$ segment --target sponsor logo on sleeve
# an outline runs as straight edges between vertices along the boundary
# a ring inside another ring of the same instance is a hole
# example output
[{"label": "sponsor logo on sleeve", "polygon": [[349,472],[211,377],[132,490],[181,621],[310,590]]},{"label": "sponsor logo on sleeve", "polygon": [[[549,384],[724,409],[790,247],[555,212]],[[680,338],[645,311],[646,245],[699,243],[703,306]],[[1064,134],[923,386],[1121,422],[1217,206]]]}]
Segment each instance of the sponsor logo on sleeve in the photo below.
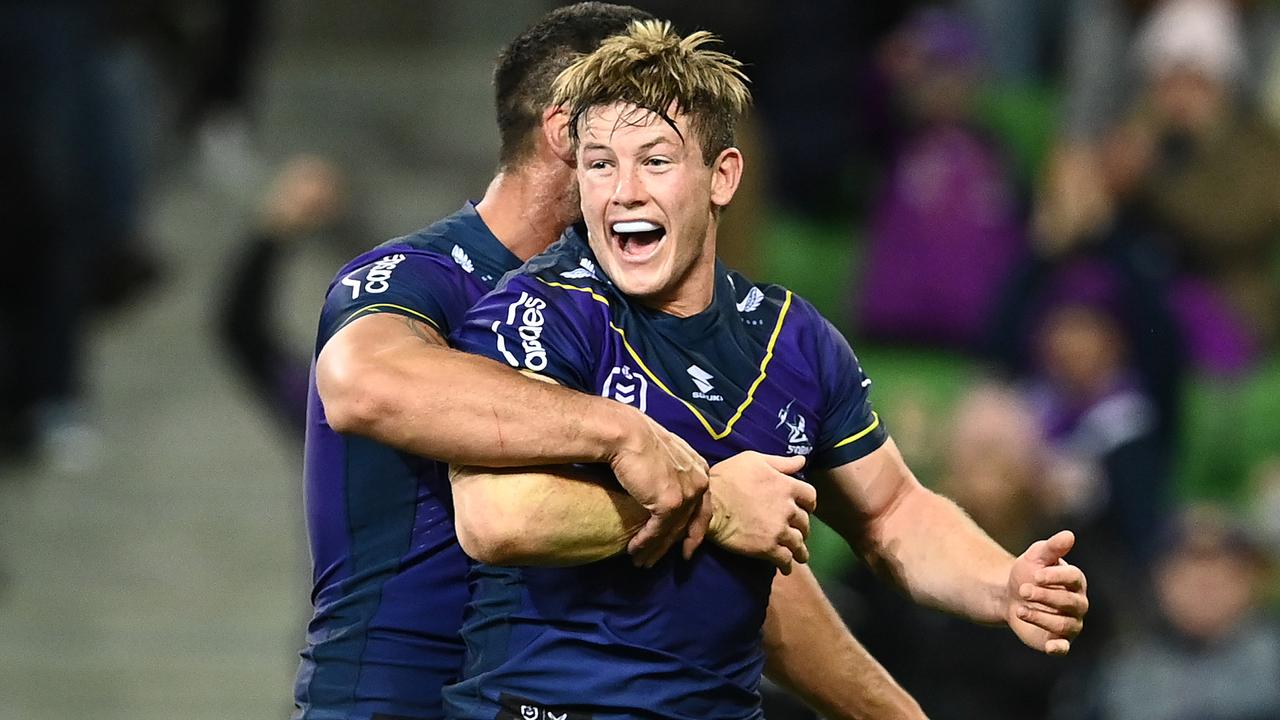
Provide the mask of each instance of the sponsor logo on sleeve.
[{"label": "sponsor logo on sleeve", "polygon": [[389,282],[396,267],[406,259],[405,255],[396,253],[382,258],[374,263],[368,270],[363,279],[357,278],[356,275],[359,271],[351,273],[341,280],[341,284],[351,289],[351,299],[358,299],[362,293],[379,294],[389,289]]},{"label": "sponsor logo on sleeve", "polygon": [[514,353],[508,346],[507,340],[501,327],[504,321],[495,320],[491,327],[496,336],[497,348],[510,365],[517,368],[523,367],[538,373],[547,367],[547,352],[541,340],[545,319],[542,311],[546,306],[546,301],[533,297],[522,291],[520,297],[509,305],[505,323],[508,327],[514,327],[519,344]]}]

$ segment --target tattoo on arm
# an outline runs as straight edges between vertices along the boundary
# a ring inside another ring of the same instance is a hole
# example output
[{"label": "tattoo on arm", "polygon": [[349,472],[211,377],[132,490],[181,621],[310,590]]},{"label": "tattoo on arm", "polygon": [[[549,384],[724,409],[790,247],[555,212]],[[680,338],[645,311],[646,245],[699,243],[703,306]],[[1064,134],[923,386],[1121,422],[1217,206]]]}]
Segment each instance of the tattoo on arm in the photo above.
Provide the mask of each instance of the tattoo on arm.
[{"label": "tattoo on arm", "polygon": [[414,336],[431,345],[441,345],[445,344],[441,335],[432,328],[421,322],[412,318],[405,316],[401,316],[402,321]]}]

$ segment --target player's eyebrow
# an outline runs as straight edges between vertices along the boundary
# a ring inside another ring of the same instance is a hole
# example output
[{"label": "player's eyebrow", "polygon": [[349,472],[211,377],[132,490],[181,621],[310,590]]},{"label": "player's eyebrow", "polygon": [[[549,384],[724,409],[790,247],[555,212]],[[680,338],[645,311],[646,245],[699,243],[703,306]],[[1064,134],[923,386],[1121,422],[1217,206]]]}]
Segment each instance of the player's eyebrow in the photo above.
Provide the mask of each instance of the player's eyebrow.
[{"label": "player's eyebrow", "polygon": [[587,142],[582,145],[582,149],[586,151],[600,150],[607,151],[613,150],[608,145],[598,142]]},{"label": "player's eyebrow", "polygon": [[659,136],[641,145],[637,150],[637,154],[642,154],[651,150],[657,146],[663,144],[676,145],[667,136]]}]

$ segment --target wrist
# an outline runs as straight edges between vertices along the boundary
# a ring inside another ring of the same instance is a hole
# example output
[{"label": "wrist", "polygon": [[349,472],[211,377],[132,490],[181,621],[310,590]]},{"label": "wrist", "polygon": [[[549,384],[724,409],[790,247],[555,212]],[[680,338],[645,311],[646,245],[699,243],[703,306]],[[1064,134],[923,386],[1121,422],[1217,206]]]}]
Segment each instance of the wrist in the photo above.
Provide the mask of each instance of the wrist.
[{"label": "wrist", "polygon": [[708,486],[706,494],[711,507],[712,512],[707,531],[707,538],[714,543],[721,545],[728,539],[725,535],[730,524],[730,510],[720,499],[716,492],[719,483],[717,474],[713,468],[709,475]]},{"label": "wrist", "polygon": [[639,410],[610,399],[591,396],[591,410],[583,415],[589,449],[597,454],[590,461],[615,465],[626,456],[642,454],[646,449],[645,436],[643,424],[646,418]]},{"label": "wrist", "polygon": [[1005,568],[1006,572],[1004,580],[993,588],[992,607],[991,612],[992,618],[987,623],[997,625],[1002,624],[1009,625],[1012,619],[1012,612],[1013,606],[1017,599],[1018,587],[1013,586],[1012,563]]}]

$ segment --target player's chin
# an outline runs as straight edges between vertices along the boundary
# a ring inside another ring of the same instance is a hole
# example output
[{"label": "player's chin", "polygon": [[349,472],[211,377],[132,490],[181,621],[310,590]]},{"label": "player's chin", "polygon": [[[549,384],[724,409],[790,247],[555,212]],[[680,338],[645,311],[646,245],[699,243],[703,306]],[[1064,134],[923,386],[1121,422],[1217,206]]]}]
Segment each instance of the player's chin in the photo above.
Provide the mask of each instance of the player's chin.
[{"label": "player's chin", "polygon": [[665,279],[667,274],[662,268],[650,267],[628,268],[624,267],[614,274],[613,282],[623,294],[638,298],[644,298],[658,295],[666,285]]}]

